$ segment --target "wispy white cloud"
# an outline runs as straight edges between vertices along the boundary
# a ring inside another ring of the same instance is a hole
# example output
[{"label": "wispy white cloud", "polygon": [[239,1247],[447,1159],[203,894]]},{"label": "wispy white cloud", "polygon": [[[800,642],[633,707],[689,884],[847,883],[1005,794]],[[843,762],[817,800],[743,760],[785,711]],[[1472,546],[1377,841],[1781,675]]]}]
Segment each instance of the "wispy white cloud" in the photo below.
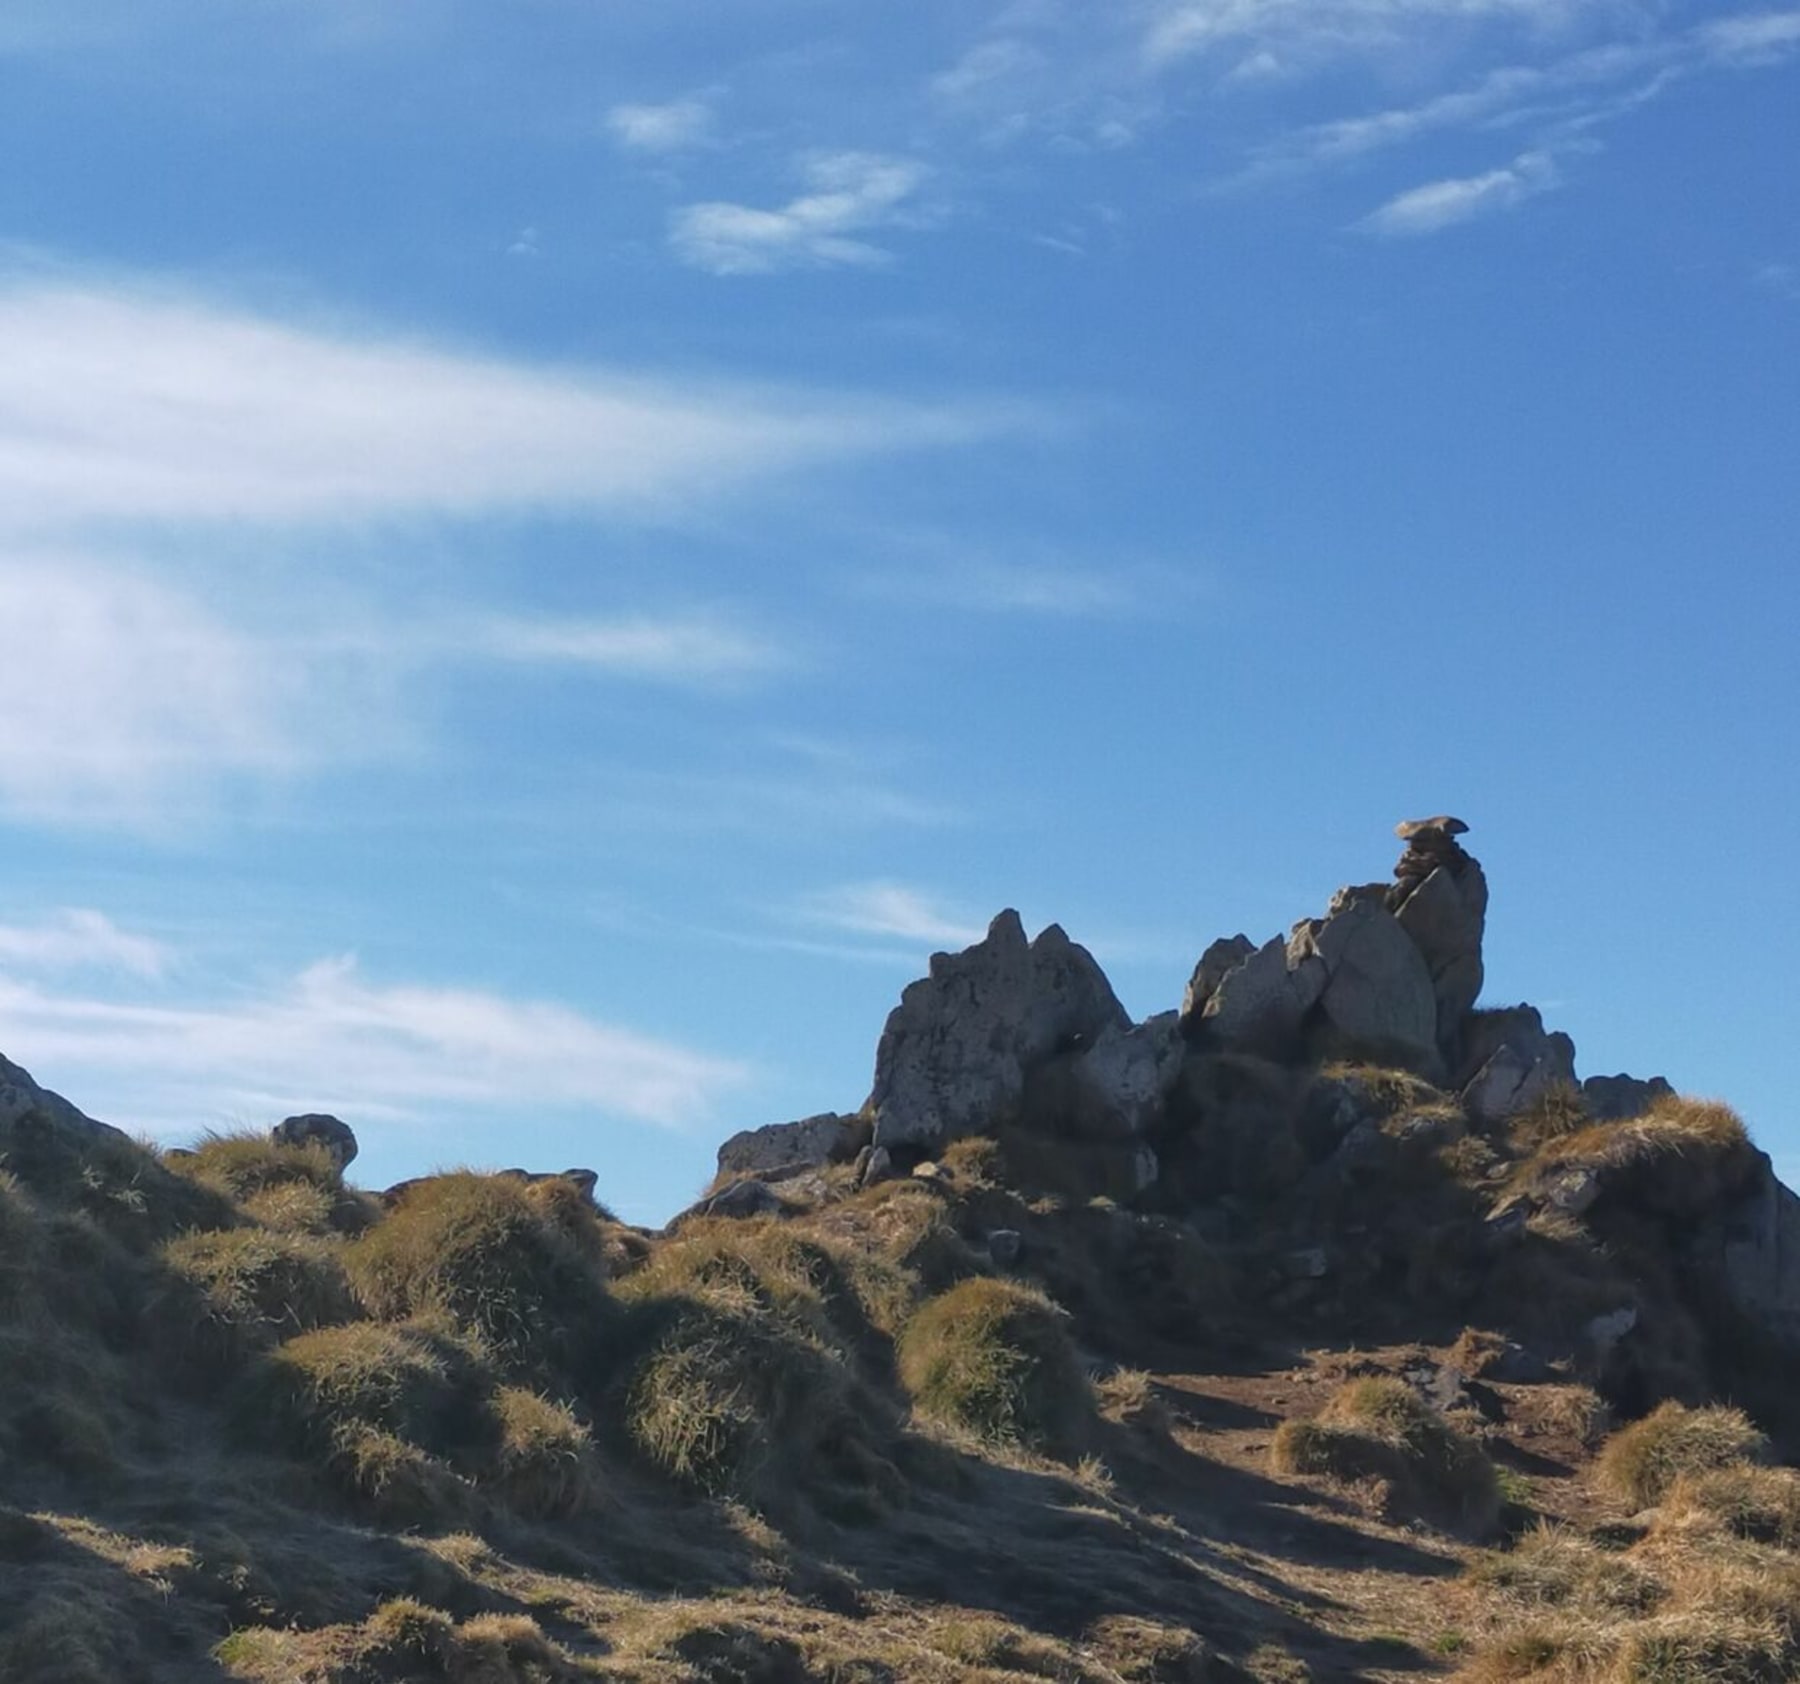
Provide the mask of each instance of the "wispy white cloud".
[{"label": "wispy white cloud", "polygon": [[179,1118],[188,1129],[230,1118],[269,1119],[300,1109],[329,1109],[350,1118],[396,1118],[427,1122],[440,1110],[506,1107],[513,1119],[535,1110],[583,1110],[666,1127],[705,1122],[721,1098],[747,1081],[750,1072],[738,1063],[607,1023],[556,1002],[517,999],[478,990],[370,983],[349,958],[319,961],[273,990],[238,995],[219,1003],[162,1004],[58,993],[0,974],[0,1046],[90,1110],[120,1125],[166,1129]]},{"label": "wispy white cloud", "polygon": [[202,596],[123,563],[61,553],[8,555],[0,548],[0,622],[13,630],[0,677],[0,815],[54,822],[158,828],[175,813],[200,817],[219,790],[239,783],[278,784],[346,762],[389,756],[418,741],[411,713],[416,681],[484,664],[576,671],[599,680],[693,687],[739,685],[794,667],[796,651],[743,618],[721,610],[554,617],[488,609],[393,614],[352,593],[310,611],[293,593],[275,589],[254,624],[215,611]]},{"label": "wispy white cloud", "polygon": [[145,819],[190,799],[198,788],[247,774],[266,777],[296,772],[322,744],[320,720],[303,707],[299,675],[200,603],[142,574],[61,556],[0,557],[0,624],[8,628],[5,657],[0,663],[0,808],[30,817],[80,820]]},{"label": "wispy white cloud", "polygon": [[882,573],[862,581],[862,588],[877,596],[982,613],[1073,619],[1109,619],[1141,611],[1153,595],[1153,586],[1143,577],[1127,570],[1105,570],[1058,563],[1035,564],[988,561],[964,556],[957,565],[914,567],[903,573]]},{"label": "wispy white cloud", "polygon": [[[40,531],[99,521],[251,519],[279,523],[540,507],[641,514],[800,468],[876,453],[968,441],[1020,426],[1021,409],[980,404],[908,405],[822,393],[647,379],[598,370],[536,367],[369,334],[330,332],[127,286],[0,286],[0,527]],[[732,248],[776,263],[830,250],[838,230],[886,220],[919,179],[915,166],[839,160],[819,167],[820,194],[778,215],[789,234]]]},{"label": "wispy white cloud", "polygon": [[880,265],[890,260],[890,253],[863,236],[885,229],[920,226],[925,221],[914,202],[928,172],[915,160],[860,152],[842,152],[811,156],[801,166],[807,191],[774,210],[727,202],[700,203],[679,208],[671,218],[670,243],[682,261],[720,275],[764,274],[800,267]]},{"label": "wispy white cloud", "polygon": [[1800,9],[1746,13],[1719,19],[1700,27],[1696,32],[1711,54],[1721,63],[1761,65],[1778,61],[1800,47]]},{"label": "wispy white cloud", "polygon": [[1558,186],[1561,178],[1554,160],[1543,152],[1521,154],[1511,165],[1471,177],[1451,178],[1425,184],[1395,195],[1360,224],[1366,231],[1389,236],[1413,236],[1427,234],[1520,204],[1527,199]]},{"label": "wispy white cloud", "polygon": [[855,934],[958,949],[983,939],[984,923],[952,914],[930,893],[895,881],[877,881],[839,886],[813,895],[801,902],[798,911],[809,922]]},{"label": "wispy white cloud", "polygon": [[1290,50],[1330,57],[1382,47],[1406,46],[1408,33],[1434,24],[1464,27],[1490,20],[1513,20],[1540,30],[1563,25],[1582,13],[1582,0],[1178,0],[1153,7],[1142,40],[1142,55],[1152,67],[1163,68],[1218,46],[1241,52],[1245,43],[1286,45]]},{"label": "wispy white cloud", "polygon": [[960,102],[973,96],[986,96],[997,87],[1041,70],[1045,64],[1045,56],[1040,49],[1015,36],[998,36],[979,43],[970,49],[954,64],[931,79],[930,90],[937,98]]},{"label": "wispy white cloud", "polygon": [[608,619],[533,620],[499,615],[445,631],[436,653],[539,665],[566,665],[615,676],[673,682],[708,683],[754,677],[792,664],[790,652],[770,638],[716,616],[656,616],[637,614]]},{"label": "wispy white cloud", "polygon": [[85,971],[118,972],[152,980],[162,975],[172,957],[166,945],[150,937],[124,930],[104,914],[93,909],[63,909],[55,917],[33,925],[0,925],[0,968],[34,974]]},{"label": "wispy white cloud", "polygon": [[701,145],[712,137],[716,116],[711,101],[694,95],[663,103],[623,103],[609,109],[605,126],[619,145],[634,151],[653,154],[667,154]]}]

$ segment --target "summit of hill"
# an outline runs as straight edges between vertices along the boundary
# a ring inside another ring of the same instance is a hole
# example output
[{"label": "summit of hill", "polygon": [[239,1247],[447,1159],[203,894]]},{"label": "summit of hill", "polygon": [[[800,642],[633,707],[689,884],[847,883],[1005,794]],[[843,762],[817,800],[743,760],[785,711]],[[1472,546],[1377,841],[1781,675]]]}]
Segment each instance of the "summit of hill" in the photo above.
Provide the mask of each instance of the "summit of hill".
[{"label": "summit of hill", "polygon": [[733,1136],[695,1206],[654,1232],[609,1214],[605,1169],[447,1170],[376,1191],[354,1185],[355,1130],[324,1114],[166,1149],[127,1138],[0,1059],[0,1680],[7,1684],[373,1684],[377,1681],[830,1684],[1391,1680],[1767,1681],[1800,1677],[1800,1409],[1800,1206],[1726,1103],[1683,1095],[1664,1077],[1580,1072],[1576,1047],[1531,1005],[1483,1003],[1489,885],[1460,818],[1406,820],[1392,877],[1349,887],[1272,942],[1223,935],[1200,955],[1180,1005],[1136,1023],[1088,951],[1054,925],[1031,937],[1012,911],[905,990],[878,1037],[872,1090],[860,1105]]}]

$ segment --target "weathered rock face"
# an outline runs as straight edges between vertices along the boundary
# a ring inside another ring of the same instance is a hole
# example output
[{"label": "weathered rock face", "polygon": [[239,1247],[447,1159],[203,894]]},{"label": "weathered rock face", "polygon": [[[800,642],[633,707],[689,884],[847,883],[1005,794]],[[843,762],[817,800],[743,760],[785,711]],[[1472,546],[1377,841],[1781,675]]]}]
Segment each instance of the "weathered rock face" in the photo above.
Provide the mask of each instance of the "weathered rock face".
[{"label": "weathered rock face", "polygon": [[1186,988],[1180,1014],[1183,1024],[1187,1025],[1202,1016],[1222,980],[1258,951],[1248,937],[1241,934],[1216,940],[1204,952]]},{"label": "weathered rock face", "polygon": [[21,1067],[0,1055],[0,1136],[14,1127],[33,1125],[64,1131],[77,1141],[103,1138],[121,1141],[128,1139],[123,1132],[89,1117],[60,1095],[43,1088]]},{"label": "weathered rock face", "polygon": [[1455,839],[1469,828],[1460,820],[1445,815],[1427,820],[1405,821],[1396,830],[1408,845],[1394,871],[1396,882],[1387,895],[1387,905],[1424,960],[1432,980],[1437,1009],[1437,1040],[1440,1048],[1450,1049],[1462,1019],[1478,999],[1484,978],[1482,947],[1489,890],[1480,865]]},{"label": "weathered rock face", "polygon": [[[1216,977],[1202,995],[1197,996],[1191,983],[1189,999],[1201,998],[1198,1015],[1184,1015],[1184,1027],[1191,1038],[1271,1057],[1286,1057],[1298,1048],[1302,1026],[1328,981],[1324,964],[1302,954],[1294,964],[1287,939],[1277,937],[1258,949],[1251,949],[1237,964]],[[1222,962],[1226,943],[1214,943],[1207,957]]]},{"label": "weathered rock face", "polygon": [[1328,918],[1298,926],[1288,947],[1290,973],[1314,959],[1323,967],[1326,979],[1317,1003],[1325,1019],[1352,1043],[1399,1050],[1413,1066],[1432,1073],[1438,1065],[1437,1006],[1431,975],[1418,949],[1376,893],[1347,889],[1334,898]]},{"label": "weathered rock face", "polygon": [[339,1119],[328,1114],[303,1114],[288,1118],[271,1128],[270,1137],[275,1144],[290,1146],[319,1145],[330,1155],[341,1172],[358,1156],[359,1147],[352,1129]]},{"label": "weathered rock face", "polygon": [[1723,1212],[1700,1244],[1709,1250],[1716,1246],[1723,1286],[1730,1303],[1751,1322],[1800,1350],[1800,1197],[1777,1179],[1765,1158],[1753,1191]]},{"label": "weathered rock face", "polygon": [[1478,1013],[1465,1019],[1462,1040],[1461,1091],[1465,1106],[1477,1121],[1491,1126],[1525,1110],[1556,1083],[1575,1083],[1575,1047],[1569,1035],[1545,1030],[1537,1008],[1522,1006]]},{"label": "weathered rock face", "polygon": [[867,1132],[856,1117],[827,1112],[789,1123],[768,1125],[732,1136],[718,1149],[718,1176],[779,1178],[854,1158]]},{"label": "weathered rock face", "polygon": [[989,1129],[1019,1107],[1028,1070],[1060,1052],[1073,1051],[1129,1029],[1129,1020],[1094,958],[1053,924],[1028,943],[1017,912],[1007,910],[995,918],[985,939],[959,954],[934,954],[929,976],[908,986],[888,1020],[877,1049],[875,1077],[869,1105],[874,1117],[874,1144],[881,1148],[933,1149],[943,1142]]},{"label": "weathered rock face", "polygon": [[1658,1076],[1643,1080],[1621,1074],[1612,1076],[1590,1076],[1581,1083],[1581,1092],[1586,1108],[1595,1121],[1619,1121],[1642,1116],[1657,1099],[1673,1095],[1675,1090],[1665,1078]]},{"label": "weathered rock face", "polygon": [[1185,1046],[1177,1013],[1168,1012],[1126,1030],[1109,1030],[1089,1047],[1057,1055],[1027,1071],[1023,1095],[1024,1122],[1034,1131],[1069,1139],[1098,1142],[1141,1139],[1156,1127],[1179,1074]]}]

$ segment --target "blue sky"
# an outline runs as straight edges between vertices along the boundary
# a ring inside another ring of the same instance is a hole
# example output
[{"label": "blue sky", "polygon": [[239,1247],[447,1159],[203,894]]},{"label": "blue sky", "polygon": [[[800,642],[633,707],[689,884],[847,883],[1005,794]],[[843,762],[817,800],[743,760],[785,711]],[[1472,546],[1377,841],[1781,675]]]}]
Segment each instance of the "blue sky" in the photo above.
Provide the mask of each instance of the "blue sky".
[{"label": "blue sky", "polygon": [[370,1185],[450,1162],[592,1165],[622,1213],[658,1221],[694,1194],[728,1131],[862,1101],[883,1015],[933,947],[959,944],[1005,904],[1088,943],[1136,1014],[1167,1008],[1213,936],[1269,935],[1392,865],[1396,819],[1454,810],[1491,875],[1488,1001],[1531,1000],[1576,1037],[1583,1073],[1650,1072],[1735,1102],[1792,1178],[1800,1169],[1794,1096],[1800,464],[1800,10],[1612,0],[1016,0],[1012,4],[395,0],[7,0],[0,46],[0,1049],[94,1113],[169,1140],[329,1108],[357,1126]]}]

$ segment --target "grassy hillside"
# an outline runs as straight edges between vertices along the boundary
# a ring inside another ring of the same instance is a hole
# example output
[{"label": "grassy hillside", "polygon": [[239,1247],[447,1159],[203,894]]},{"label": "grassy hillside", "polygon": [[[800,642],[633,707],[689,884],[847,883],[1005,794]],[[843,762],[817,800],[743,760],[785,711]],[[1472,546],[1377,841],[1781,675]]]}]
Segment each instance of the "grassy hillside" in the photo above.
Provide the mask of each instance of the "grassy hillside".
[{"label": "grassy hillside", "polygon": [[[1079,1192],[1084,1171],[1050,1140],[964,1140],[915,1174],[858,1190],[842,1168],[784,1217],[690,1219],[658,1236],[617,1223],[572,1184],[454,1172],[415,1183],[389,1203],[346,1186],[324,1151],[217,1137],[182,1155],[22,1128],[0,1142],[0,1670],[4,1684],[644,1680],[743,1684],[1370,1679],[1765,1680],[1800,1676],[1800,1482],[1728,1397],[1760,1349],[1721,1332],[1670,1265],[1658,1224],[1731,1179],[1751,1147],[1723,1108],[1664,1101],[1644,1120],[1597,1126],[1554,1101],[1486,1136],[1418,1078],[1379,1069],[1281,1072],[1240,1057],[1208,1069],[1188,1134],[1164,1147],[1210,1195],[1204,1211],[1136,1210]],[[1353,1163],[1317,1173],[1319,1118],[1353,1092],[1366,1126]],[[1583,1222],[1538,1195],[1584,1166],[1632,1193]],[[1625,1303],[1639,1316],[1628,1359],[1580,1347],[1581,1329]],[[1501,1248],[1491,1216],[1523,1200]]]}]

